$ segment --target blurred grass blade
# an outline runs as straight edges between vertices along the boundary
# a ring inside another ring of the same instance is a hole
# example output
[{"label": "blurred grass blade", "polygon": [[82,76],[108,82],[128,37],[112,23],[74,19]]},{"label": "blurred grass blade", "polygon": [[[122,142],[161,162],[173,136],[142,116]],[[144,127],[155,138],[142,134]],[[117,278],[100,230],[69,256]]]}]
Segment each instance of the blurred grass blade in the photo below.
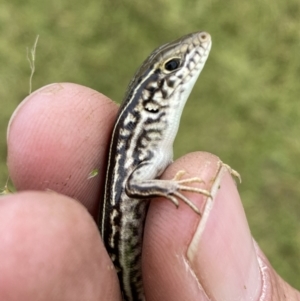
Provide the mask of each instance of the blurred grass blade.
[{"label": "blurred grass blade", "polygon": [[35,42],[33,46],[30,50],[30,54],[29,55],[29,50],[27,46],[27,59],[29,62],[30,67],[31,71],[30,77],[29,80],[29,94],[31,94],[32,90],[32,79],[35,71],[35,67],[36,49],[39,37],[39,35],[37,35]]}]

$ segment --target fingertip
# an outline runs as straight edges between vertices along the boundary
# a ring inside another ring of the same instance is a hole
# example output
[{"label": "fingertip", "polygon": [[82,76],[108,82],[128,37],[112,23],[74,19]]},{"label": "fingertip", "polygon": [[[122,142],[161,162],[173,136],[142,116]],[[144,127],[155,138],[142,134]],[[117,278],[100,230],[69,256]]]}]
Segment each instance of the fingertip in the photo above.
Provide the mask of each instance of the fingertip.
[{"label": "fingertip", "polygon": [[[76,198],[86,205],[90,212],[94,214],[97,206],[96,200],[99,193],[100,185],[102,181],[107,145],[115,118],[117,107],[112,101],[98,92],[89,88],[74,84],[66,83],[58,83],[46,86],[29,95],[16,110],[10,121],[8,131],[8,164],[10,176],[17,190],[26,190],[30,189],[39,190],[49,189]],[[95,169],[99,170],[98,177],[88,179],[90,172]]]},{"label": "fingertip", "polygon": [[[199,290],[199,284],[190,269],[186,254],[190,242],[201,216],[180,200],[178,209],[170,202],[164,198],[157,198],[152,201],[148,212],[145,229],[144,240],[143,266],[145,282],[146,292],[148,298],[170,300],[174,299],[183,300],[195,300],[200,298],[201,294],[205,297],[205,294]],[[210,191],[212,181],[216,176],[219,169],[219,159],[211,154],[198,152],[192,153],[180,158],[170,165],[162,176],[163,179],[172,179],[177,174],[179,170],[184,170],[183,179],[199,177],[203,182],[188,184],[194,187],[205,189]],[[183,194],[189,199],[202,211],[208,196],[198,193],[186,192]]]},{"label": "fingertip", "polygon": [[102,243],[95,223],[84,207],[78,202],[67,197],[56,193],[34,192],[30,191],[6,196],[1,199],[0,206],[0,234],[1,238],[0,257],[4,259],[0,263],[0,300],[38,300],[42,294],[44,300],[98,300],[104,296],[109,300],[116,300],[118,296],[118,284],[115,271]]}]

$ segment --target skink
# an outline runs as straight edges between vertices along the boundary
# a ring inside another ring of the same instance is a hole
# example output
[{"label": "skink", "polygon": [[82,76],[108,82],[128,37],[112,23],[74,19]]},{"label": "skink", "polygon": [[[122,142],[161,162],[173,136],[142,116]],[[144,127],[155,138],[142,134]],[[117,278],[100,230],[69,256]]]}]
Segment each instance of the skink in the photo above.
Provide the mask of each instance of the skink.
[{"label": "skink", "polygon": [[181,171],[171,180],[163,180],[157,179],[172,161],[173,157],[173,142],[176,136],[182,112],[191,91],[208,57],[211,46],[211,36],[205,32],[197,32],[185,36],[173,42],[161,46],[152,52],[138,70],[129,85],[118,114],[112,134],[109,152],[104,195],[99,214],[98,224],[103,241],[117,272],[124,301],[140,301],[145,300],[142,279],[141,257],[142,253],[143,231],[149,200],[154,197],[163,196],[170,200],[177,206],[180,199],[198,213],[198,209],[181,191],[190,191],[203,194],[209,197],[211,193],[202,189],[188,186],[189,183],[198,182],[199,178],[180,179]]}]

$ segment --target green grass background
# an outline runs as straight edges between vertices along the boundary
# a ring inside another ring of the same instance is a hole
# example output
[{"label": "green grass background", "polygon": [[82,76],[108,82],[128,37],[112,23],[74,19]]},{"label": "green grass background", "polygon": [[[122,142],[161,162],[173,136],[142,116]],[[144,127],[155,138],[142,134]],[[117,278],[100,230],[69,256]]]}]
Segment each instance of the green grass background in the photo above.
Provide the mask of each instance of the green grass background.
[{"label": "green grass background", "polygon": [[117,102],[121,100],[130,79],[141,62],[155,47],[187,33],[204,29],[212,35],[213,45],[210,57],[185,109],[175,147],[176,157],[195,150],[202,150],[214,153],[242,174],[243,183],[238,186],[253,235],[281,276],[300,290],[300,141],[299,137],[300,115],[300,0],[255,0],[249,1],[227,0],[174,0],[128,1],[107,0],[97,1],[61,0],[43,1],[5,0],[0,2],[0,64],[0,185],[4,186],[7,177],[6,158],[6,129],[10,116],[16,107],[28,93],[30,70],[26,55],[26,47],[31,47],[37,35],[40,34],[36,57],[36,72],[33,79],[33,89],[55,82],[66,81],[85,85],[102,92]]}]

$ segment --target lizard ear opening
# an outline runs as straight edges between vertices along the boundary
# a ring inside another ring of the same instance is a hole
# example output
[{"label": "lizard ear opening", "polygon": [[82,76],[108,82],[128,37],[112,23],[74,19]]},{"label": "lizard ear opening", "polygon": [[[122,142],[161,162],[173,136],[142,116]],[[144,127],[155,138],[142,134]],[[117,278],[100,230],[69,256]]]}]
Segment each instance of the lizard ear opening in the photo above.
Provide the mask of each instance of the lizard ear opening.
[{"label": "lizard ear opening", "polygon": [[154,104],[150,102],[146,104],[145,107],[144,107],[147,112],[154,113],[158,113],[159,111],[159,106],[156,104]]}]

